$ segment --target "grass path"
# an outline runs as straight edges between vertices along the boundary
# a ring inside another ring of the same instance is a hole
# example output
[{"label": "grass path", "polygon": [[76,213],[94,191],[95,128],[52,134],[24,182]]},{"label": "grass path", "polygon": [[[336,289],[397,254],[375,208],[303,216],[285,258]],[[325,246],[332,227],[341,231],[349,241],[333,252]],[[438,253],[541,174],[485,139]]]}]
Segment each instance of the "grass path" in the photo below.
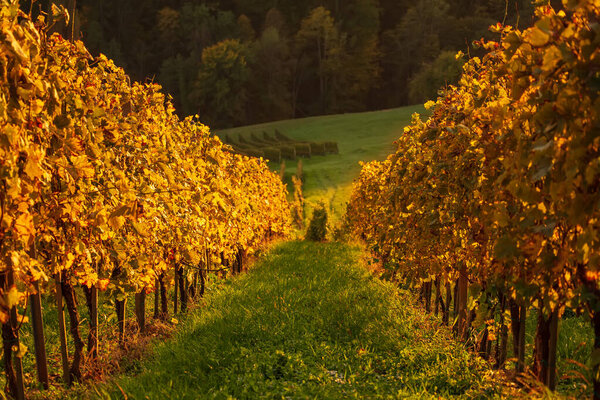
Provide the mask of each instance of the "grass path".
[{"label": "grass path", "polygon": [[[359,261],[362,255],[361,249],[338,243],[319,244],[303,242],[287,242],[277,246],[259,261],[249,273],[224,283],[223,287],[208,295],[204,306],[191,314],[175,337],[157,348],[139,367],[136,376],[120,378],[118,384],[129,399],[275,398],[409,398],[490,397],[493,385],[487,380],[484,365],[451,339],[449,334],[415,305],[410,295],[372,276]],[[103,393],[104,398],[124,398],[120,389],[111,386],[87,392]]]}]

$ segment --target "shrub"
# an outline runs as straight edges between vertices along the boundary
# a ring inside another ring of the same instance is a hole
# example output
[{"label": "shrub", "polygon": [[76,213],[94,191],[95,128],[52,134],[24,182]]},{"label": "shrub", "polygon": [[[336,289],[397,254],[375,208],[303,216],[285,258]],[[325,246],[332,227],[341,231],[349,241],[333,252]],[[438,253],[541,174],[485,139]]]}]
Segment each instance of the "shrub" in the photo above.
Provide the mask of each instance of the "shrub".
[{"label": "shrub", "polygon": [[292,218],[294,222],[298,228],[302,229],[304,225],[304,199],[302,189],[302,180],[295,175],[293,175],[292,180],[294,188],[294,200],[291,204],[291,210]]},{"label": "shrub", "polygon": [[320,155],[324,156],[326,154],[325,147],[324,143],[311,142],[309,143],[310,147],[311,155]]},{"label": "shrub", "polygon": [[240,144],[251,145],[252,145],[249,141],[244,138],[244,135],[243,137],[240,133],[240,135],[238,135],[238,141]]},{"label": "shrub", "polygon": [[280,145],[279,148],[281,151],[281,157],[289,160],[296,160],[297,155],[296,153],[296,149],[294,146],[288,145]]},{"label": "shrub", "polygon": [[232,143],[231,145],[235,150],[239,152],[249,149],[253,149],[255,148],[251,146],[246,144],[236,143]]},{"label": "shrub", "polygon": [[329,154],[339,154],[339,150],[337,142],[324,142],[325,150],[326,153]]},{"label": "shrub", "polygon": [[272,147],[268,147],[261,150],[264,152],[264,157],[270,161],[278,163],[282,162],[281,161],[281,151],[277,148]]},{"label": "shrub", "polygon": [[256,134],[252,133],[251,132],[250,139],[251,140],[255,143],[262,146],[270,146],[273,144],[271,143],[266,141],[261,138],[259,138]]},{"label": "shrub", "polygon": [[270,136],[266,131],[263,131],[263,140],[270,143],[275,144],[279,144],[279,140],[278,140],[274,137]]},{"label": "shrub", "polygon": [[322,242],[326,240],[327,233],[327,229],[328,215],[324,203],[319,203],[317,207],[314,209],[313,214],[308,227],[305,239],[306,240]]},{"label": "shrub", "polygon": [[430,64],[424,66],[409,82],[409,96],[412,103],[423,103],[428,100],[435,99],[438,95],[440,88],[450,84],[455,84],[461,75],[464,59],[456,59],[455,52],[449,51],[444,51]]},{"label": "shrub", "polygon": [[275,138],[281,142],[293,142],[293,140],[289,138],[276,129],[275,130]]},{"label": "shrub", "polygon": [[297,156],[310,158],[311,156],[311,149],[310,144],[306,143],[297,143],[295,144],[294,144],[296,151]]}]

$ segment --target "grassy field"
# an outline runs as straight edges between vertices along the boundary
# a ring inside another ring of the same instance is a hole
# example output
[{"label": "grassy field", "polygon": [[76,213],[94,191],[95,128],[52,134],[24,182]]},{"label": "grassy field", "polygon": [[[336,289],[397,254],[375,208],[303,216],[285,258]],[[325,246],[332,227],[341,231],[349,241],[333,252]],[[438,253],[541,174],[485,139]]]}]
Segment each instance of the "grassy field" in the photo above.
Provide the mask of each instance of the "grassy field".
[{"label": "grassy field", "polygon": [[120,378],[116,385],[88,390],[84,397],[144,399],[257,398],[440,398],[495,397],[497,386],[483,363],[450,338],[448,331],[422,312],[413,302],[412,295],[400,291],[393,285],[375,278],[361,263],[361,249],[346,244],[330,243],[287,242],[279,245],[258,262],[251,272],[229,281],[219,290],[206,297],[206,306],[188,318],[174,339],[158,347],[152,355],[138,366],[136,376]]},{"label": "grassy field", "polygon": [[[426,112],[422,106],[411,106],[402,108],[373,112],[335,115],[292,120],[287,120],[220,131],[216,133],[223,138],[226,134],[235,138],[240,134],[248,136],[252,133],[261,135],[263,131],[272,133],[276,128],[291,139],[313,141],[334,141],[339,144],[340,155],[314,156],[309,159],[302,159],[305,178],[304,192],[307,202],[307,215],[310,216],[310,211],[317,202],[322,201],[329,207],[334,220],[343,215],[350,192],[352,180],[357,176],[360,170],[359,161],[381,160],[394,151],[393,143],[402,133],[403,127],[409,124],[412,114]],[[285,170],[288,183],[296,170],[296,163],[287,160]],[[279,171],[280,165],[270,165],[275,170]]]}]

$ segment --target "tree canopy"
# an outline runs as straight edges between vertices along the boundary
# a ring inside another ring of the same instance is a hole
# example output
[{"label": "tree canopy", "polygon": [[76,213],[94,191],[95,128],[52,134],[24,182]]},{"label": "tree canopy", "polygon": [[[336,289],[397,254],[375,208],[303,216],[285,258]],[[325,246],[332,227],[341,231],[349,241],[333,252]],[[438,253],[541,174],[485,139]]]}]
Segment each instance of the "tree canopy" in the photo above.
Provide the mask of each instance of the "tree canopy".
[{"label": "tree canopy", "polygon": [[[423,100],[423,96],[411,95],[411,88],[422,86],[423,74],[436,74],[435,82],[455,83],[456,74],[451,66],[442,66],[444,53],[461,51],[472,56],[482,54],[470,44],[482,38],[494,39],[487,27],[499,21],[525,27],[531,24],[533,7],[528,0],[491,1],[451,0],[347,0],[298,1],[252,0],[216,0],[197,2],[181,0],[78,0],[73,33],[83,40],[93,54],[103,53],[117,62],[136,80],[146,80],[161,84],[172,96],[178,113],[182,116],[196,114],[220,127],[262,122],[269,120],[321,114],[368,110],[400,106]],[[236,39],[246,63],[243,80],[238,69],[226,69],[234,75],[218,79],[235,85],[221,93],[219,101],[206,99],[217,93],[201,93],[209,66],[204,64],[207,49],[229,49]],[[33,13],[49,9],[49,0],[34,2]],[[437,95],[435,89],[428,89],[423,93],[429,100]],[[74,5],[74,0],[58,0],[68,8]],[[232,109],[229,115],[223,114],[224,103]],[[25,0],[22,7],[29,12],[30,4]]]}]

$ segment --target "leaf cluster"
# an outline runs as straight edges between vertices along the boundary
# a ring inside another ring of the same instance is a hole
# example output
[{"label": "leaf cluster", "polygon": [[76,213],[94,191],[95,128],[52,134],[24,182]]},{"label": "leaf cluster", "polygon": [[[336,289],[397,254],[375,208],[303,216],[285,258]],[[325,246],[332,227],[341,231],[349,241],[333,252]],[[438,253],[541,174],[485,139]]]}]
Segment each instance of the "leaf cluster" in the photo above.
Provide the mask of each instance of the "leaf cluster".
[{"label": "leaf cluster", "polygon": [[599,299],[598,282],[600,267],[598,210],[600,173],[599,165],[600,89],[600,6],[596,0],[564,1],[564,10],[557,11],[546,5],[537,7],[535,24],[524,31],[500,24],[490,27],[502,36],[499,42],[482,41],[477,44],[486,52],[483,57],[470,59],[464,67],[459,83],[446,88],[436,102],[426,104],[434,114],[424,122],[417,114],[397,142],[398,150],[385,161],[365,164],[354,187],[346,218],[350,225],[389,266],[415,282],[429,281],[435,276],[456,280],[460,268],[466,268],[474,291],[489,292],[499,290],[525,302],[533,302],[546,312],[569,307],[586,307],[591,313],[598,309]]}]

